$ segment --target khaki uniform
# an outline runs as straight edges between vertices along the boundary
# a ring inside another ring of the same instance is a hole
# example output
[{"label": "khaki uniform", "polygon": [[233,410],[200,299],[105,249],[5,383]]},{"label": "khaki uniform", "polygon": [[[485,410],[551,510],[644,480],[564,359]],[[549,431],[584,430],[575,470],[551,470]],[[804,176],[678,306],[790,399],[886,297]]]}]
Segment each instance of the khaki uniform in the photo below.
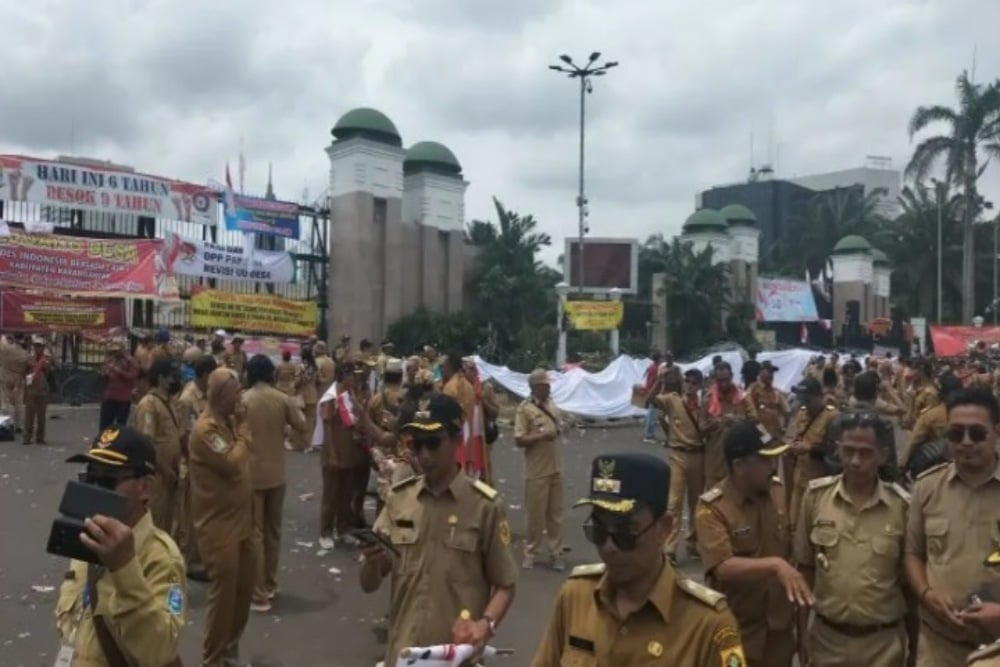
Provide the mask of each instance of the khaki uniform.
[{"label": "khaki uniform", "polygon": [[256,558],[253,539],[252,491],[249,456],[250,433],[245,424],[237,429],[232,419],[221,421],[207,411],[200,416],[193,429],[190,442],[190,473],[192,488],[192,505],[199,548],[209,577],[206,626],[201,663],[207,667],[215,667],[238,657],[238,643],[246,624],[256,575]]},{"label": "khaki uniform", "polygon": [[[395,431],[394,422],[398,415],[402,397],[402,391],[399,386],[387,385],[372,397],[368,405],[368,413],[371,421],[387,432]],[[413,471],[405,460],[405,452],[400,451],[398,440],[390,447],[380,448],[380,454],[377,458],[376,465],[378,472],[376,483],[379,501],[379,511],[392,484],[396,469],[402,465],[408,469],[406,474],[395,480],[400,481],[405,478],[413,475]],[[373,450],[378,447],[377,443],[373,445]]]},{"label": "khaki uniform", "polygon": [[717,566],[732,557],[751,558],[777,557],[789,559],[791,543],[789,527],[784,505],[785,494],[780,481],[774,478],[770,493],[754,497],[743,497],[728,479],[700,497],[696,515],[698,547],[706,573],[706,583],[725,594],[730,607],[739,622],[746,658],[750,667],[789,667],[796,648],[794,633],[795,610],[777,579],[724,583],[718,581],[713,572]]},{"label": "khaki uniform", "polygon": [[903,467],[907,466],[911,457],[924,444],[941,440],[944,436],[948,426],[947,407],[943,402],[926,409],[918,416],[913,428],[908,446],[903,458]]},{"label": "khaki uniform", "polygon": [[721,414],[713,415],[709,413],[710,391],[703,399],[702,429],[705,443],[705,488],[710,489],[722,481],[728,474],[728,469],[725,462],[723,447],[725,433],[732,424],[742,420],[756,420],[756,412],[752,403],[744,396],[742,400],[735,402],[720,399]]},{"label": "khaki uniform", "polygon": [[[118,647],[132,665],[168,665],[177,657],[181,630],[185,624],[186,600],[184,562],[176,545],[168,535],[154,526],[151,515],[147,512],[132,529],[135,543],[135,556],[127,565],[113,572],[81,561],[72,561],[61,586],[55,612],[57,629],[61,642],[76,649],[72,667],[105,667],[109,664],[97,638],[93,617],[95,613],[103,618]],[[96,610],[92,608],[92,596],[86,592],[89,572],[96,580]]]},{"label": "khaki uniform", "polygon": [[145,343],[138,345],[134,353],[134,359],[139,368],[139,377],[137,385],[135,399],[137,403],[149,390],[149,385],[148,374],[153,360],[152,355],[152,344]]},{"label": "khaki uniform", "polygon": [[[189,456],[186,450],[180,464],[179,486],[179,510],[176,522],[176,541],[185,558],[189,572],[203,572],[203,565],[198,548],[191,504],[192,493],[189,470]],[[185,445],[189,442],[194,425],[207,405],[207,398],[194,381],[188,381],[176,403],[176,415],[183,431],[182,441]]]},{"label": "khaki uniform", "polygon": [[550,398],[540,407],[531,397],[521,403],[515,412],[514,439],[543,433],[556,436],[552,440],[536,443],[524,448],[525,506],[527,523],[524,548],[525,556],[532,557],[537,553],[545,532],[548,555],[553,558],[561,557],[562,547],[563,496],[564,492],[560,443],[561,415]]},{"label": "khaki uniform", "polygon": [[[985,565],[986,558],[1000,547],[1000,465],[990,479],[975,489],[958,477],[954,462],[934,466],[919,476],[915,484],[908,519],[905,544],[906,553],[914,554],[926,564],[927,583],[932,589],[949,596],[954,603],[961,607],[982,585],[1000,585],[1000,569]],[[992,641],[994,637],[984,637],[970,629],[962,632],[945,625],[929,613],[922,613],[917,660],[917,667],[941,667],[960,664],[980,643]]]},{"label": "khaki uniform", "polygon": [[51,368],[51,360],[46,352],[39,356],[31,356],[29,363],[29,372],[24,379],[24,400],[25,410],[24,443],[29,444],[33,439],[40,444],[45,443],[45,437],[47,410],[50,395],[48,378],[48,374]]},{"label": "khaki uniform", "polygon": [[306,423],[306,427],[302,430],[293,433],[292,441],[298,450],[305,450],[310,447],[313,434],[315,429],[317,416],[317,405],[320,397],[318,393],[317,368],[303,364],[299,367],[298,376],[298,395]]},{"label": "khaki uniform", "polygon": [[318,390],[320,397],[324,394],[334,382],[336,364],[332,358],[325,354],[315,356],[315,361],[317,368],[317,378]]},{"label": "khaki uniform", "polygon": [[393,571],[390,614],[391,623],[386,659],[386,665],[393,665],[401,649],[411,646],[424,646],[452,642],[452,626],[463,610],[468,610],[474,620],[480,618],[490,600],[493,588],[514,586],[517,574],[510,550],[511,532],[496,490],[459,472],[445,492],[437,497],[427,489],[422,477],[414,477],[395,484],[390,493],[373,529],[386,535],[402,554]]},{"label": "khaki uniform", "polygon": [[[577,566],[560,590],[546,631],[531,663],[532,667],[556,667],[560,665],[668,665],[672,667],[690,667],[742,665],[743,652],[738,627],[723,595],[676,573],[672,566],[665,564],[645,606],[624,618],[617,613],[612,589],[604,573],[606,567],[602,564]],[[735,656],[739,661],[729,662]]]},{"label": "khaki uniform", "polygon": [[242,349],[236,350],[230,349],[223,353],[222,360],[222,365],[236,371],[241,382],[245,385],[246,381],[246,375],[247,355]]},{"label": "khaki uniform", "polygon": [[700,405],[687,403],[681,395],[671,392],[655,396],[654,403],[664,412],[669,424],[668,440],[670,444],[669,462],[671,471],[668,508],[675,516],[674,528],[665,545],[665,552],[675,556],[682,529],[682,515],[686,499],[691,533],[688,537],[688,546],[690,553],[695,550],[694,512],[698,497],[705,489],[705,452],[699,423]]},{"label": "khaki uniform", "polygon": [[1000,667],[1000,640],[982,648],[970,654],[967,660],[968,667]]},{"label": "khaki uniform", "polygon": [[353,501],[355,497],[356,471],[366,457],[363,435],[357,428],[342,421],[337,406],[337,400],[331,400],[321,405],[321,417],[324,421],[324,439],[320,452],[323,481],[320,518],[320,537],[340,536],[360,526],[361,518],[355,514]]},{"label": "khaki uniform", "polygon": [[816,479],[810,482],[794,536],[794,554],[798,565],[814,572],[815,616],[809,634],[809,652],[812,667],[854,666],[859,667],[898,667],[904,664],[906,642],[903,617],[907,610],[903,592],[902,552],[909,496],[900,486],[879,481],[875,495],[862,506],[855,505],[843,488],[842,475]]},{"label": "khaki uniform", "polygon": [[809,446],[809,452],[802,454],[787,454],[795,458],[791,494],[789,503],[790,525],[796,526],[802,500],[809,483],[815,479],[826,476],[827,471],[823,457],[827,449],[827,444],[830,428],[839,413],[833,406],[827,405],[817,414],[811,415],[805,405],[799,409],[793,428],[794,438],[801,441]]},{"label": "khaki uniform", "polygon": [[933,384],[928,384],[917,391],[913,398],[911,409],[908,416],[907,423],[908,426],[913,426],[920,415],[926,410],[942,402],[941,401],[938,391]]},{"label": "khaki uniform", "polygon": [[4,335],[0,340],[0,409],[9,413],[13,419],[16,428],[22,428],[22,412],[24,408],[24,381],[30,358],[30,354],[23,347]]},{"label": "khaki uniform", "polygon": [[295,396],[299,379],[299,366],[291,361],[282,361],[276,366],[275,373],[275,387],[282,392],[290,396]]},{"label": "khaki uniform", "polygon": [[175,520],[180,502],[179,497],[179,486],[180,466],[182,457],[181,436],[187,425],[182,423],[175,411],[170,399],[166,397],[157,389],[153,389],[138,402],[135,415],[137,429],[152,439],[156,448],[157,460],[156,491],[150,506],[154,522],[160,529],[175,536]]},{"label": "khaki uniform", "polygon": [[246,422],[253,437],[250,443],[250,470],[253,489],[254,531],[258,568],[255,598],[265,599],[275,591],[281,540],[281,526],[286,485],[285,436],[286,425],[294,431],[302,431],[306,426],[305,418],[291,398],[268,384],[257,383],[243,394],[247,410]]}]

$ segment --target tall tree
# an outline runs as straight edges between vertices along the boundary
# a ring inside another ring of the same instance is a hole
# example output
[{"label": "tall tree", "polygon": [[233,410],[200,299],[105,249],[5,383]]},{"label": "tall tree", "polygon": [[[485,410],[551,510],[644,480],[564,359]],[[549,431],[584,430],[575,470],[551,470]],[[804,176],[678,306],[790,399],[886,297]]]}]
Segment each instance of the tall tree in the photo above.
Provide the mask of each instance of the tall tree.
[{"label": "tall tree", "polygon": [[962,231],[956,220],[960,219],[961,196],[944,190],[940,194],[940,203],[943,305],[946,313],[937,314],[938,228],[938,193],[921,182],[904,188],[899,198],[902,213],[887,224],[870,239],[875,246],[884,249],[891,261],[894,302],[907,314],[923,316],[931,320],[952,321],[959,317],[958,309],[951,310],[953,305],[960,303],[960,266],[962,246]]},{"label": "tall tree", "polygon": [[[796,216],[790,229],[779,243],[777,272],[788,275],[801,276],[807,270],[812,278],[817,278],[823,271],[837,242],[845,236],[855,234],[870,238],[885,222],[878,209],[880,199],[886,195],[886,189],[878,188],[865,192],[862,186],[856,185],[819,192],[809,200]],[[773,267],[764,267],[769,273]]]},{"label": "tall tree", "polygon": [[935,105],[918,107],[910,119],[909,132],[911,138],[931,126],[944,126],[944,133],[926,137],[917,145],[906,169],[906,175],[917,181],[924,179],[938,161],[944,161],[946,180],[962,189],[961,226],[963,235],[961,275],[962,321],[968,323],[972,318],[975,305],[975,279],[974,275],[975,235],[974,224],[982,208],[977,182],[985,169],[990,158],[1000,158],[1000,80],[986,85],[972,82],[965,70],[956,79],[957,108]]},{"label": "tall tree", "polygon": [[466,231],[467,239],[478,248],[474,272],[469,285],[473,298],[471,314],[489,327],[492,350],[502,359],[515,348],[525,329],[536,328],[554,321],[556,304],[553,288],[560,278],[560,274],[537,260],[537,254],[544,247],[551,245],[550,235],[537,231],[537,221],[530,215],[522,216],[505,208],[499,200],[494,198],[497,222],[474,221],[469,224]]}]

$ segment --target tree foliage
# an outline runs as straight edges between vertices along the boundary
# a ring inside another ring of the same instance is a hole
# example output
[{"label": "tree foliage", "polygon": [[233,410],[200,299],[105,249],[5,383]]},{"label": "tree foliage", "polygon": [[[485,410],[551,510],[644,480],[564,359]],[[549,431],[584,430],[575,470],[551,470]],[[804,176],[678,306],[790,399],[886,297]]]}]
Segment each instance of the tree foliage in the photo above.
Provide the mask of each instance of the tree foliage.
[{"label": "tree foliage", "polygon": [[970,322],[975,305],[975,224],[984,206],[978,190],[978,182],[990,159],[1000,158],[1000,80],[987,84],[976,84],[964,70],[956,80],[957,107],[953,108],[937,104],[918,107],[910,119],[909,132],[911,138],[931,127],[942,127],[943,133],[924,137],[917,145],[906,169],[906,176],[917,182],[923,181],[940,161],[944,163],[946,181],[962,189],[961,212],[962,245],[961,274],[962,322]]}]

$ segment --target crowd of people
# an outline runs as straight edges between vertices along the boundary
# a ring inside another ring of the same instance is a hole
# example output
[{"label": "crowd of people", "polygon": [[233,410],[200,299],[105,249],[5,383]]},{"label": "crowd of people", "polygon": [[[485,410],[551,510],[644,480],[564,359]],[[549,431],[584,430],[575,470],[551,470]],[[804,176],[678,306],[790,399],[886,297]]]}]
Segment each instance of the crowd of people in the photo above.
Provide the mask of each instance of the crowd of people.
[{"label": "crowd of people", "polygon": [[[652,664],[774,667],[843,665],[944,667],[1000,661],[1000,560],[999,375],[924,359],[909,360],[817,358],[791,397],[773,387],[774,365],[748,361],[739,383],[721,359],[707,377],[657,355],[646,386],[651,421],[662,428],[668,456],[616,451],[594,458],[583,504],[591,510],[583,529],[602,562],[574,568],[560,591],[531,666]],[[97,516],[87,521],[85,540],[104,566],[71,565],[56,607],[58,626],[71,665],[174,665],[186,611],[186,577],[208,581],[208,606],[201,665],[234,665],[248,616],[280,601],[278,567],[288,451],[317,452],[323,487],[318,528],[322,548],[357,550],[359,590],[372,593],[390,578],[385,666],[411,647],[456,643],[483,652],[514,603],[518,571],[543,562],[557,572],[566,570],[562,534],[564,488],[562,440],[568,423],[550,398],[550,372],[540,368],[529,375],[530,396],[514,412],[513,444],[524,453],[524,538],[519,569],[514,555],[512,531],[492,481],[491,443],[497,438],[498,392],[480,380],[474,360],[426,349],[418,356],[397,359],[388,340],[377,355],[367,340],[356,350],[346,336],[330,355],[322,341],[310,340],[276,364],[264,354],[246,358],[239,338],[176,342],[163,332],[128,355],[122,347],[110,355],[99,435],[88,452],[70,458],[87,465],[82,479],[125,495],[130,510],[124,521]],[[675,565],[683,558],[700,560],[706,586],[683,575]],[[363,512],[372,474],[377,497],[374,517]],[[910,434],[897,450],[896,431]]]}]

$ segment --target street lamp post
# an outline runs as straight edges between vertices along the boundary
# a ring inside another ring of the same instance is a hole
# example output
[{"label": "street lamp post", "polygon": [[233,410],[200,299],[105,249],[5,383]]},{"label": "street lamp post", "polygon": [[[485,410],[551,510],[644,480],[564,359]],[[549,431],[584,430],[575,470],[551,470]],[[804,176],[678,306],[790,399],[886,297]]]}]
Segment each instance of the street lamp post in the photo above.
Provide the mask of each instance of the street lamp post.
[{"label": "street lamp post", "polygon": [[[617,358],[620,352],[620,325],[611,331],[610,338],[610,345],[613,357]],[[617,303],[621,302],[622,291],[619,287],[614,287],[609,292],[609,296],[612,302]]]},{"label": "street lamp post", "polygon": [[937,179],[932,179],[935,187],[937,210],[937,312],[937,320],[939,324],[943,324],[942,315],[942,258],[943,254],[942,241],[942,189],[943,184]]},{"label": "street lamp post", "polygon": [[578,276],[580,293],[584,292],[584,239],[586,231],[587,201],[584,188],[585,142],[585,101],[587,93],[592,93],[593,89],[590,77],[595,76],[603,76],[612,68],[619,65],[614,61],[607,61],[602,65],[595,64],[601,54],[595,51],[590,54],[587,64],[582,67],[575,64],[569,55],[564,54],[559,57],[563,65],[550,65],[549,69],[566,74],[571,78],[579,78],[580,86],[579,170],[579,188],[577,197],[579,242],[578,246]]}]

